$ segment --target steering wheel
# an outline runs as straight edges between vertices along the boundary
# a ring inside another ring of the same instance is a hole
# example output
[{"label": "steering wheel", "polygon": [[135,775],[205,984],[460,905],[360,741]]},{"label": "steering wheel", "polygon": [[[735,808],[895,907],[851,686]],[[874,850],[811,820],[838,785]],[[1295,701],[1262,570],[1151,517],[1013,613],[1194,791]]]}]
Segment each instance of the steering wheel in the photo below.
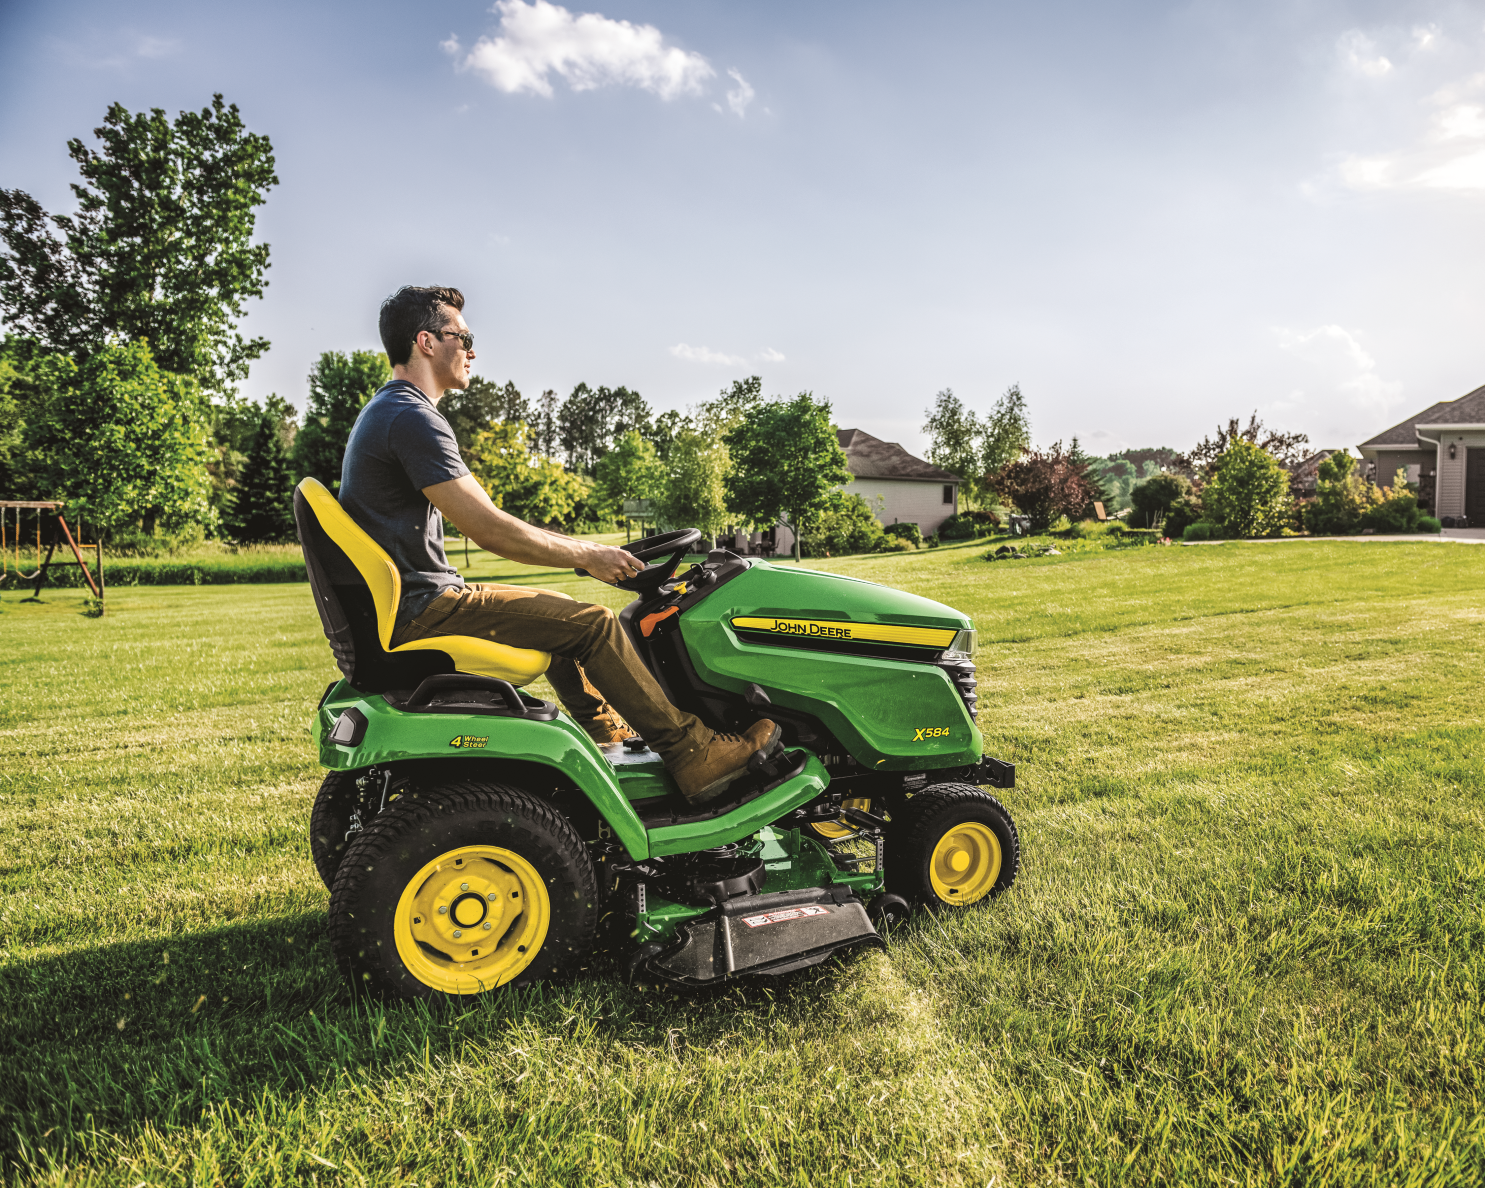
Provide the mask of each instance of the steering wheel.
[{"label": "steering wheel", "polygon": [[[692,528],[643,538],[623,547],[639,560],[649,562],[661,557],[669,557],[668,561],[658,564],[651,564],[635,576],[613,583],[619,588],[642,593],[649,593],[666,583],[674,574],[684,556],[702,538],[699,530]],[[579,568],[574,571],[580,576],[591,576],[586,570]]]}]

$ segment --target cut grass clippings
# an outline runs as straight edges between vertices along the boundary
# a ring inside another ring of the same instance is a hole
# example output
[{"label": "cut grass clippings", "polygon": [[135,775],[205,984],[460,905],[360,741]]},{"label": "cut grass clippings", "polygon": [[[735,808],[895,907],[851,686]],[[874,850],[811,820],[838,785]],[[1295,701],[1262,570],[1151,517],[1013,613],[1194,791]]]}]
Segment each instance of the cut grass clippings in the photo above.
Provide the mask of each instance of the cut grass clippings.
[{"label": "cut grass clippings", "polygon": [[[983,544],[810,564],[934,596],[973,615],[979,632],[980,719],[988,752],[1018,764],[1018,787],[1004,796],[1019,825],[1026,861],[1012,893],[980,909],[916,917],[889,946],[778,981],[692,995],[627,988],[601,959],[581,978],[451,1011],[352,1003],[332,966],[323,935],[325,902],[304,837],[318,772],[305,723],[333,667],[304,585],[114,590],[104,619],[84,619],[78,591],[0,601],[0,1145],[6,1182],[55,1184],[1087,1184],[1476,1184],[1485,1172],[1480,1074],[1485,755],[1482,732],[1485,549],[1424,543],[1142,548],[986,565]],[[472,555],[470,577],[550,586],[618,606],[627,596],[573,577]]]}]

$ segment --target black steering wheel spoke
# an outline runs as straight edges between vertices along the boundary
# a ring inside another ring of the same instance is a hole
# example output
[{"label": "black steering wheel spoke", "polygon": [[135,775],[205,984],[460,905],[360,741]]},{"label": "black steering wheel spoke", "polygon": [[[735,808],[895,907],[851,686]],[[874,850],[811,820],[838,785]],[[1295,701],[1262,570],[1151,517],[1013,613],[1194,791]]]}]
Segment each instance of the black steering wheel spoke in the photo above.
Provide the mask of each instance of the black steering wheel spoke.
[{"label": "black steering wheel spoke", "polygon": [[[684,556],[701,540],[700,530],[690,528],[643,538],[623,547],[637,559],[651,563],[662,557],[667,559],[647,566],[640,573],[614,583],[619,588],[645,594],[651,593],[672,579]],[[580,568],[574,571],[580,576],[590,576],[586,570]]]}]

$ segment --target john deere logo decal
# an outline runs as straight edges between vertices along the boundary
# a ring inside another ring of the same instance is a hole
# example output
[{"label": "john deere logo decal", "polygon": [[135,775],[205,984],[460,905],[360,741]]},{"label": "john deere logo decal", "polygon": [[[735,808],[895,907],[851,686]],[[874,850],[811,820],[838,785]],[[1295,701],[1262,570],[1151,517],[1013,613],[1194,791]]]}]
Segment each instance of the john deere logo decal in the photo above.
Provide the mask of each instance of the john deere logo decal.
[{"label": "john deere logo decal", "polygon": [[822,621],[769,617],[738,617],[730,620],[734,629],[752,632],[764,632],[776,635],[838,641],[902,644],[934,648],[947,648],[956,636],[956,630],[833,621]]},{"label": "john deere logo decal", "polygon": [[458,749],[473,749],[486,748],[488,741],[488,736],[470,736],[460,735],[450,740],[449,746]]}]

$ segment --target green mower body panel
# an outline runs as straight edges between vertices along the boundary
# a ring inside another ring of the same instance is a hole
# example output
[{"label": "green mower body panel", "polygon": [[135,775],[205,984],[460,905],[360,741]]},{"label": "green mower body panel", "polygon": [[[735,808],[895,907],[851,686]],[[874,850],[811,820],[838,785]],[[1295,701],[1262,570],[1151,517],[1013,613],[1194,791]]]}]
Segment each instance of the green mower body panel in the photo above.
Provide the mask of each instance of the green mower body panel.
[{"label": "green mower body panel", "polygon": [[[774,704],[811,714],[820,720],[863,768],[885,772],[938,769],[980,760],[983,738],[948,674],[931,662],[973,624],[963,613],[929,599],[854,578],[758,562],[687,609],[679,623],[692,664],[708,684],[737,694],[753,683],[765,689]],[[873,648],[892,654],[872,655]]]},{"label": "green mower body panel", "polygon": [[[730,813],[701,822],[669,825],[647,831],[633,805],[672,793],[675,787],[658,763],[613,767],[582,729],[563,712],[550,722],[481,715],[409,713],[395,708],[379,695],[363,695],[343,680],[334,687],[320,707],[313,725],[322,766],[334,771],[354,771],[387,764],[446,759],[487,758],[493,766],[512,761],[544,765],[579,788],[635,861],[655,855],[685,853],[736,842],[819,795],[829,781],[818,759],[808,755],[802,772]],[[342,712],[353,708],[367,719],[363,737],[354,747],[332,741],[330,734]]]}]

